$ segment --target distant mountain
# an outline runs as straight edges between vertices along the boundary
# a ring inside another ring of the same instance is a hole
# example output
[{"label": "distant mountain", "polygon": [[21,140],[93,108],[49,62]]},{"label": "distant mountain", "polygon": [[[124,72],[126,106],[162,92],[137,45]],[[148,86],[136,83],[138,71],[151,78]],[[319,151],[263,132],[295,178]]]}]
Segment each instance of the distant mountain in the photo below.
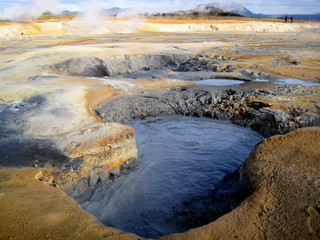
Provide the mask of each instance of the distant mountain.
[{"label": "distant mountain", "polygon": [[[123,12],[131,11],[132,9],[127,8],[123,9],[124,8],[120,8],[114,7],[116,8],[102,9],[99,11],[99,14],[104,15],[117,15]],[[60,13],[68,14],[66,13],[78,14],[82,12],[74,11],[65,10]]]},{"label": "distant mountain", "polygon": [[207,7],[213,7],[221,9],[224,11],[233,13],[245,16],[251,17],[255,15],[255,14],[241,4],[237,3],[213,3],[215,2],[207,4],[202,4],[198,5],[196,9],[203,9]]},{"label": "distant mountain", "polygon": [[73,11],[65,10],[61,12],[63,13],[67,13],[78,14],[80,12],[76,11]]},{"label": "distant mountain", "polygon": [[104,8],[101,12],[101,14],[106,15],[117,15],[121,13],[130,11],[133,9],[126,8],[122,9],[124,8],[113,7],[115,8],[105,9]]}]

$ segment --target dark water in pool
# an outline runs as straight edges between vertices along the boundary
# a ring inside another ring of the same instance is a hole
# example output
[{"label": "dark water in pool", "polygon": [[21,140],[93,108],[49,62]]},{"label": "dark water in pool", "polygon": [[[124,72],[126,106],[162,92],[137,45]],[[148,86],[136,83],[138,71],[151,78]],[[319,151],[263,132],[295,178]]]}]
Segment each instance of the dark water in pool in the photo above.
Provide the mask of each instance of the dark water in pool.
[{"label": "dark water in pool", "polygon": [[82,207],[95,215],[106,225],[116,227],[124,231],[131,232],[144,237],[156,237],[179,231],[176,227],[168,222],[179,208],[183,208],[183,202],[211,194],[223,177],[235,171],[254,147],[263,137],[249,129],[233,125],[227,121],[216,121],[209,119],[177,116],[159,117],[145,119],[128,123],[136,129],[136,140],[139,153],[138,159],[133,165],[133,170],[129,173],[101,183],[98,187],[89,201],[82,203]]}]

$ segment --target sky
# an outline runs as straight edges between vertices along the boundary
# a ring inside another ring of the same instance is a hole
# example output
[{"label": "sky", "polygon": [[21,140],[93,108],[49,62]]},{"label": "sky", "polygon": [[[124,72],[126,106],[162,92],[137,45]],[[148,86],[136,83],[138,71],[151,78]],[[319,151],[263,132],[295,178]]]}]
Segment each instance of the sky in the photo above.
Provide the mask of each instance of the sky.
[{"label": "sky", "polygon": [[89,4],[94,4],[101,8],[110,8],[114,7],[143,9],[149,12],[161,12],[195,8],[199,4],[215,2],[233,2],[240,3],[254,13],[275,14],[293,14],[300,13],[305,14],[320,13],[320,0],[229,0],[159,0],[91,0],[0,0],[0,20],[1,18],[1,14],[4,15],[8,13],[13,14],[21,10],[33,12],[40,11],[44,11],[48,10],[52,12],[60,12],[65,10],[74,11],[83,11],[87,8]]}]

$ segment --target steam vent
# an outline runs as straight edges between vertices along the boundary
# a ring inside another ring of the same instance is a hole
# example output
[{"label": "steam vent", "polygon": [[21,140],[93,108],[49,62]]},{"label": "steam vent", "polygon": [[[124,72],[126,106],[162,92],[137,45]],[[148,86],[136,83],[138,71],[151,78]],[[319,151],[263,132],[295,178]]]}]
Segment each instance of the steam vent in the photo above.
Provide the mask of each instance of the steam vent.
[{"label": "steam vent", "polygon": [[[320,239],[320,32],[319,3],[315,0],[308,1],[302,5],[277,1],[278,5],[257,1],[254,6],[247,0],[224,3],[201,1],[172,2],[168,1],[114,1],[35,1],[14,0],[0,5],[0,240],[45,240],[104,239],[117,240],[160,239],[164,240],[263,239]],[[279,13],[280,9],[292,9],[288,12]]]}]

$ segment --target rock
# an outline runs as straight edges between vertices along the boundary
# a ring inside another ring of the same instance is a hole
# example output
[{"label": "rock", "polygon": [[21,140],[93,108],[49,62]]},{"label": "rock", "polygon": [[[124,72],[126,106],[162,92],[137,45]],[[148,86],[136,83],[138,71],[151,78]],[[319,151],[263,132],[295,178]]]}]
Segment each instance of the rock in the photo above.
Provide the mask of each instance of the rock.
[{"label": "rock", "polygon": [[270,74],[269,73],[261,72],[259,74],[260,77],[265,78],[270,78]]},{"label": "rock", "polygon": [[188,59],[180,64],[175,68],[174,67],[174,71],[186,72],[199,71],[227,72],[231,72],[232,70],[232,65],[220,66],[220,64],[229,60],[230,60],[230,57],[227,57],[223,55],[215,55],[211,52],[208,52],[207,55],[199,55],[193,58]]},{"label": "rock", "polygon": [[291,64],[296,65],[300,64],[300,62],[296,60],[294,60],[290,62]]},{"label": "rock", "polygon": [[[74,191],[85,191],[86,186],[87,187],[93,186],[101,180],[108,178],[110,172],[124,164],[137,158],[137,150],[135,142],[134,128],[117,123],[109,123],[107,124],[100,124],[61,136],[59,140],[59,147],[71,160],[67,163],[64,166],[56,176],[56,180],[63,189],[66,189],[69,194],[73,194]],[[79,180],[86,179],[84,183]]]},{"label": "rock", "polygon": [[246,75],[245,76],[250,78],[251,79],[255,79],[259,78],[259,74],[248,69],[246,69],[242,71],[242,74]]},{"label": "rock", "polygon": [[251,75],[253,79],[257,79],[259,76],[259,74],[255,72],[254,71]]},{"label": "rock", "polygon": [[35,179],[38,181],[42,181],[43,182],[47,185],[52,186],[56,186],[56,184],[54,180],[52,172],[51,172],[46,169],[45,169],[41,171],[40,171],[35,175]]},{"label": "rock", "polygon": [[242,71],[243,74],[248,75],[252,75],[253,73],[254,72],[248,69],[246,69]]},{"label": "rock", "polygon": [[41,170],[40,172],[39,172],[35,175],[35,179],[38,181],[42,181],[43,177],[43,174]]}]

